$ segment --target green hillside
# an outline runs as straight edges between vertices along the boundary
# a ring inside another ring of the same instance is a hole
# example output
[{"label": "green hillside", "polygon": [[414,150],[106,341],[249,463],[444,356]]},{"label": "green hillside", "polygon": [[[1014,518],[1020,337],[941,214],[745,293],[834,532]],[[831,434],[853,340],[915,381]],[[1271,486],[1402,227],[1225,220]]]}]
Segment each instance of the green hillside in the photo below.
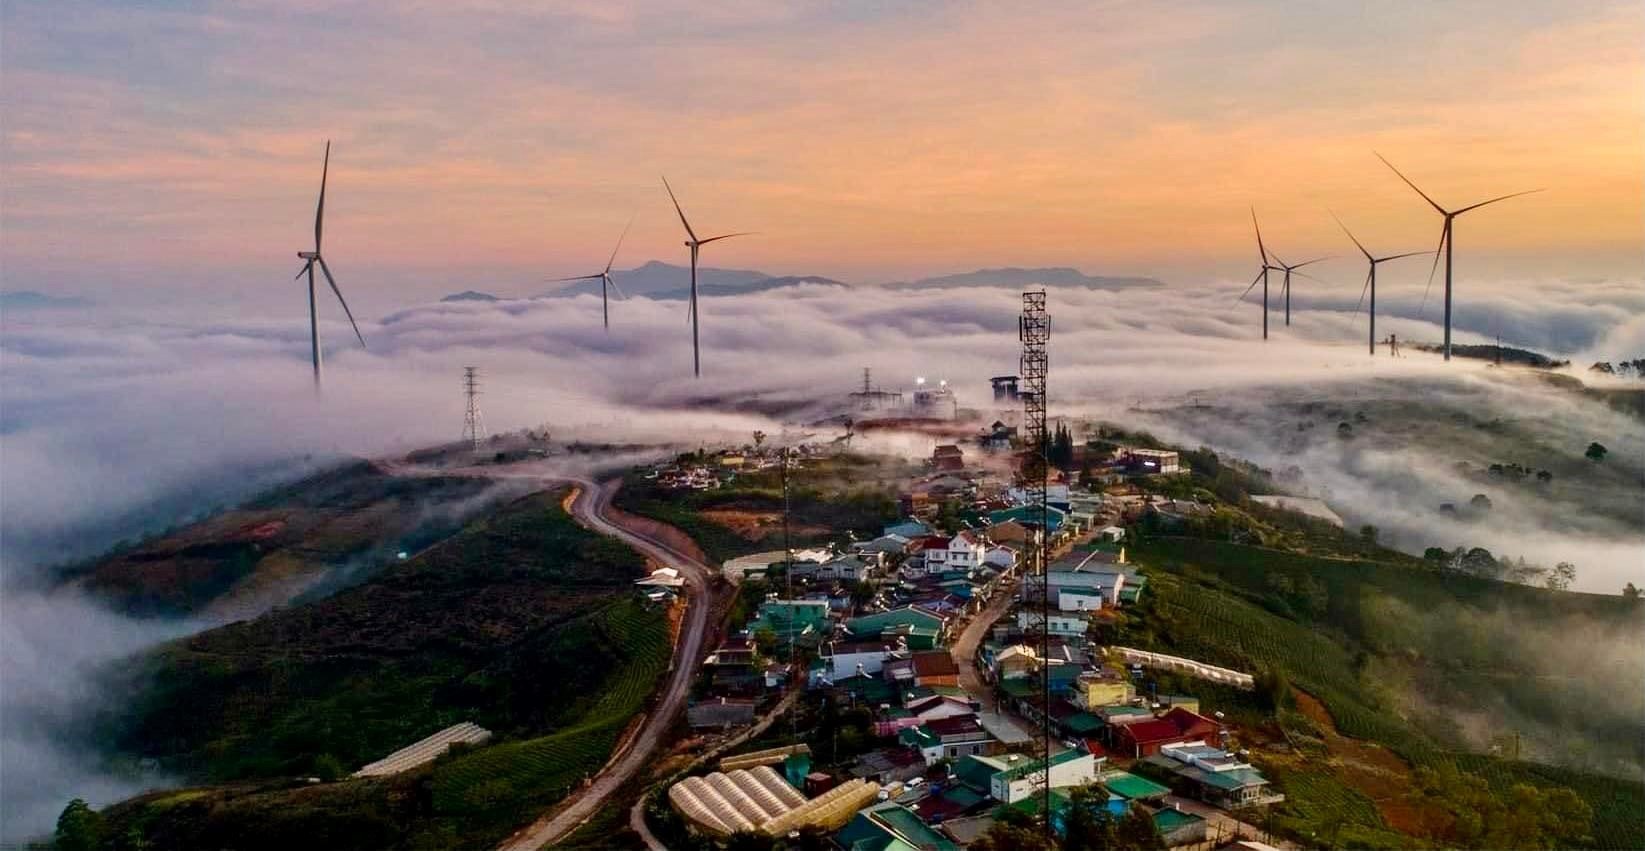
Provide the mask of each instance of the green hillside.
[{"label": "green hillside", "polygon": [[[1324,704],[1342,735],[1382,745],[1413,767],[1453,765],[1482,777],[1500,794],[1518,783],[1572,788],[1594,808],[1594,847],[1645,847],[1645,787],[1639,783],[1642,734],[1637,689],[1618,689],[1617,683],[1645,681],[1640,654],[1628,636],[1637,636],[1645,609],[1617,597],[1560,593],[1397,565],[1317,557],[1201,539],[1165,538],[1138,544],[1131,554],[1152,576],[1138,616],[1129,619],[1120,639],[1246,670],[1276,672]],[[1273,768],[1290,797],[1284,809],[1297,830],[1331,820],[1341,839],[1372,845],[1398,844],[1398,836],[1352,784],[1363,778],[1305,763]],[[1281,707],[1280,719],[1289,739],[1305,752],[1330,738],[1305,716]],[[1479,755],[1484,742],[1525,747],[1521,755],[1570,762],[1563,768]],[[1458,719],[1496,718],[1494,728],[1464,730]],[[1579,666],[1566,654],[1579,654],[1589,662]],[[1382,804],[1401,805],[1389,792]]]},{"label": "green hillside", "polygon": [[[642,569],[638,553],[576,526],[559,505],[561,494],[539,494],[514,502],[419,557],[334,596],[166,645],[147,662],[153,685],[139,692],[123,721],[109,722],[122,755],[157,759],[166,770],[226,785],[146,796],[109,808],[103,815],[123,832],[135,829],[156,847],[288,848],[303,843],[349,848],[484,847],[542,811],[604,763],[625,726],[640,713],[669,660],[670,644],[663,613],[634,595],[630,582]],[[335,777],[453,723],[473,720],[497,734],[491,745],[454,752],[428,767],[395,778],[292,785],[291,776]]]}]

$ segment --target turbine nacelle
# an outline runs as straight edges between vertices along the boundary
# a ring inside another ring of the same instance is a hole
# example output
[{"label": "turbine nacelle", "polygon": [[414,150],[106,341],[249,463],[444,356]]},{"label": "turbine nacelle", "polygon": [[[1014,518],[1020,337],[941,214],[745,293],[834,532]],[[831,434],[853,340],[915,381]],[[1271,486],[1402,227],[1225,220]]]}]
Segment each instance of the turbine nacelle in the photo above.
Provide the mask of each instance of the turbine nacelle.
[{"label": "turbine nacelle", "polygon": [[297,255],[300,259],[311,260],[319,259],[319,253],[312,251],[298,251]]}]

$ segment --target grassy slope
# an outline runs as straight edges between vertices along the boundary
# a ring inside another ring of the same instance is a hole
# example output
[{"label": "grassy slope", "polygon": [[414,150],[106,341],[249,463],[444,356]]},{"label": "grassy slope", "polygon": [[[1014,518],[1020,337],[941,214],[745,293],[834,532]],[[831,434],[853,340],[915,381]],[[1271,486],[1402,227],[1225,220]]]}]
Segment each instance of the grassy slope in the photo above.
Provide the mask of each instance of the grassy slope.
[{"label": "grassy slope", "polygon": [[[1618,598],[1542,592],[1520,586],[1438,574],[1370,562],[1327,559],[1198,539],[1157,539],[1133,548],[1135,560],[1154,569],[1145,611],[1126,638],[1244,669],[1267,667],[1284,670],[1293,683],[1320,698],[1343,734],[1383,744],[1415,765],[1454,761],[1503,787],[1518,782],[1572,786],[1596,808],[1595,838],[1602,847],[1645,847],[1645,828],[1635,816],[1645,804],[1645,786],[1600,775],[1463,754],[1398,712],[1402,695],[1378,674],[1414,666],[1523,674],[1512,636],[1490,631],[1526,618],[1637,619],[1639,611]],[[1287,806],[1298,828],[1342,812],[1348,819],[1340,838],[1381,845],[1396,840],[1363,797],[1322,772],[1276,772],[1292,797]],[[1314,624],[1269,590],[1269,577],[1279,574],[1322,582],[1330,593],[1327,607]],[[1463,706],[1475,699],[1464,690],[1471,680],[1456,677],[1446,699]],[[1508,612],[1506,619],[1467,617],[1478,611]],[[1492,678],[1493,687],[1517,681],[1509,676]],[[1597,725],[1593,735],[1612,735],[1616,731]],[[1621,739],[1617,747],[1637,747],[1637,739]],[[1432,611],[1445,613],[1436,619],[1418,616]],[[1540,682],[1525,681],[1530,691],[1543,687]],[[1578,711],[1563,721],[1581,723]]]},{"label": "grassy slope", "polygon": [[273,583],[294,580],[343,563],[361,560],[389,561],[396,550],[417,550],[457,530],[454,521],[426,508],[469,499],[488,487],[483,480],[455,478],[399,478],[382,473],[364,461],[338,467],[274,490],[254,501],[183,528],[160,535],[66,571],[66,575],[118,610],[138,615],[177,616],[196,613],[229,593],[255,593]]},{"label": "grassy slope", "polygon": [[[740,509],[758,512],[780,512],[783,504],[778,472],[768,470],[739,476],[730,486],[706,491],[667,490],[638,475],[629,475],[615,498],[617,506],[629,512],[671,524],[693,537],[711,559],[717,562],[782,545],[777,537],[754,542],[699,514],[708,509]],[[823,459],[807,459],[805,466],[790,473],[790,501],[793,526],[829,529],[832,536],[842,535],[848,530],[871,537],[878,535],[884,523],[897,517],[895,490],[881,481],[880,461],[857,456],[839,456]],[[805,546],[826,540],[795,534],[794,545]]]},{"label": "grassy slope", "polygon": [[543,494],[518,501],[419,558],[332,598],[203,634],[168,647],[158,660],[160,685],[143,696],[136,723],[124,729],[122,739],[132,753],[160,756],[168,767],[208,778],[266,778],[314,770],[318,754],[331,754],[350,769],[458,720],[475,720],[499,734],[495,745],[446,756],[433,766],[401,777],[293,788],[256,784],[147,796],[109,810],[124,828],[139,824],[162,847],[288,847],[309,836],[338,836],[336,847],[483,847],[551,804],[605,761],[627,721],[640,712],[669,659],[668,635],[661,613],[635,598],[628,583],[642,564],[635,552],[579,528],[561,511],[556,494]]}]

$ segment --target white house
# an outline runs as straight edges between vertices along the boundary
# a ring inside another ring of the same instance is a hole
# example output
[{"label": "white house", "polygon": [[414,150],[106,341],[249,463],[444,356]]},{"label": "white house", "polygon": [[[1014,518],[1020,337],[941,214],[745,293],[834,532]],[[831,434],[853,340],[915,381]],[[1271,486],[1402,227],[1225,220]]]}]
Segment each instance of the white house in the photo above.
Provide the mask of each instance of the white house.
[{"label": "white house", "polygon": [[1058,592],[1058,609],[1063,612],[1080,612],[1100,610],[1104,606],[1105,596],[1100,589],[1093,590],[1073,589],[1063,589]]},{"label": "white house", "polygon": [[1124,540],[1125,536],[1125,528],[1115,525],[1111,525],[1098,530],[1097,535],[1099,540],[1114,542],[1118,542]]},{"label": "white house", "polygon": [[[1015,755],[1003,758],[1010,767],[993,775],[990,779],[990,793],[993,798],[1007,804],[1016,803],[1040,792],[1045,786],[1047,770],[1045,762]],[[1095,780],[1097,773],[1096,761],[1092,754],[1081,750],[1068,750],[1050,758],[1049,783],[1051,789],[1085,785]]]},{"label": "white house", "polygon": [[987,550],[987,546],[978,534],[969,530],[965,530],[956,534],[950,540],[943,556],[933,565],[930,557],[938,550],[927,550],[927,568],[939,566],[946,570],[969,570],[983,565]]},{"label": "white house", "polygon": [[834,682],[859,674],[872,676],[880,674],[887,659],[892,657],[898,650],[897,645],[889,642],[875,640],[854,642],[832,641],[823,644],[818,655],[825,667],[821,673]]},{"label": "white house", "polygon": [[[1089,620],[1082,615],[1056,613],[1051,615],[1046,623],[1049,634],[1066,637],[1082,637],[1088,632]],[[1017,615],[1018,627],[1025,632],[1038,631],[1043,618],[1039,612],[1028,610],[1018,610]]]}]

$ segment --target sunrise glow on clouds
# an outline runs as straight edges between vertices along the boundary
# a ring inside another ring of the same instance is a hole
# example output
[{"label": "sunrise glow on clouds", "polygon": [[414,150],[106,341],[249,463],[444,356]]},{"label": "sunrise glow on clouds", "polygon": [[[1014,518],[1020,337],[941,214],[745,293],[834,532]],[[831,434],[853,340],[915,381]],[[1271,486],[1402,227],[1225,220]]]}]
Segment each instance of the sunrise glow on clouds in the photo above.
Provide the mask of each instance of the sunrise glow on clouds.
[{"label": "sunrise glow on clouds", "polygon": [[993,265],[1062,265],[1199,282],[1248,278],[1254,261],[1245,206],[1256,203],[1274,249],[1292,255],[1351,252],[1325,210],[1336,209],[1375,250],[1429,249],[1439,219],[1370,155],[1381,150],[1442,203],[1458,205],[1525,188],[1551,191],[1463,219],[1457,245],[1474,275],[1639,277],[1645,214],[1645,14],[1630,3],[1204,4],[894,4],[532,4],[475,0],[417,4],[8,2],[4,7],[0,103],[4,113],[4,285],[118,300],[156,293],[257,300],[294,272],[309,232],[323,140],[335,141],[326,252],[370,313],[473,285],[527,289],[541,277],[585,272],[634,214],[627,258],[683,261],[680,236],[657,177],[667,172],[701,230],[760,230],[760,237],[714,247],[711,264],[873,282]]}]

